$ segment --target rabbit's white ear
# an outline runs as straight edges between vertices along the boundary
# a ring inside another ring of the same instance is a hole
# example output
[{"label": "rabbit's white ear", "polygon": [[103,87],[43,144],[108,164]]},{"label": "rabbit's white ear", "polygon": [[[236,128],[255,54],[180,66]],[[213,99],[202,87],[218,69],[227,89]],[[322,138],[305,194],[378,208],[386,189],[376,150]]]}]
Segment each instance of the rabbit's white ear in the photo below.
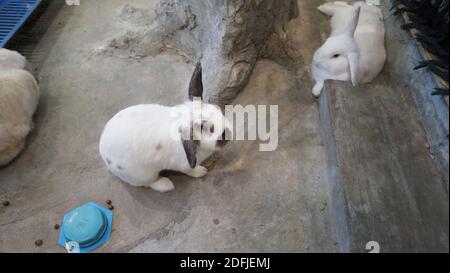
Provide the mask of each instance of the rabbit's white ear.
[{"label": "rabbit's white ear", "polygon": [[358,25],[361,8],[362,7],[357,7],[354,11],[351,18],[350,22],[345,31],[345,35],[352,37],[354,37],[355,32]]},{"label": "rabbit's white ear", "polygon": [[323,13],[329,16],[333,16],[335,9],[333,3],[327,3],[325,4],[324,4],[318,7],[318,10]]},{"label": "rabbit's white ear", "polygon": [[337,9],[347,6],[348,6],[348,4],[344,2],[338,1],[334,1],[336,2],[325,3],[318,7],[319,11],[329,16],[333,16]]},{"label": "rabbit's white ear", "polygon": [[203,95],[203,91],[202,72],[202,67],[200,62],[198,62],[196,66],[195,70],[192,76],[189,87],[189,99],[193,102],[194,98],[198,98],[202,99]]},{"label": "rabbit's white ear", "polygon": [[358,84],[358,79],[357,74],[358,76],[359,62],[359,53],[357,52],[352,52],[346,55],[349,63],[349,67],[351,79],[353,86],[357,86]]},{"label": "rabbit's white ear", "polygon": [[181,139],[184,150],[185,151],[188,162],[191,168],[195,168],[197,164],[197,145],[193,135],[193,130],[192,125],[191,127],[184,129],[182,129],[181,135]]}]

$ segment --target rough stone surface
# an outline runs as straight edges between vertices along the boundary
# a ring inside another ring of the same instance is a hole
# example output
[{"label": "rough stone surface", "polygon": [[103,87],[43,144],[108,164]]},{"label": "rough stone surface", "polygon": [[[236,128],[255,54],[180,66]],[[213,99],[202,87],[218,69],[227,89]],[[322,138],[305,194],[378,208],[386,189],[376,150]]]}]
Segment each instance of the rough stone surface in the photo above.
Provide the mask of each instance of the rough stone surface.
[{"label": "rough stone surface", "polygon": [[[246,86],[260,54],[269,39],[276,40],[286,40],[287,35],[283,32],[284,27],[287,22],[298,15],[297,1],[291,0],[230,0],[226,1],[220,0],[203,1],[193,0],[163,0],[153,16],[145,16],[151,13],[146,9],[138,9],[126,4],[121,13],[121,18],[130,23],[130,28],[110,41],[106,49],[113,54],[118,50],[119,54],[137,57],[154,56],[165,50],[174,50],[195,62],[201,60],[204,70],[205,96],[209,101],[223,105],[232,101],[237,94]],[[146,25],[143,18],[148,18]],[[145,28],[138,28],[144,24]]]}]

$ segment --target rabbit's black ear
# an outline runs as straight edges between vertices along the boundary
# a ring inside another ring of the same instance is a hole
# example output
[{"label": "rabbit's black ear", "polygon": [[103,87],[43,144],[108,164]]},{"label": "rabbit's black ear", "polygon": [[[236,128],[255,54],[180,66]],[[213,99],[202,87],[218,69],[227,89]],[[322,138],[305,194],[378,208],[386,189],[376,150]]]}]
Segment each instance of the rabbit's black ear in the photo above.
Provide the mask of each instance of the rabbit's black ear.
[{"label": "rabbit's black ear", "polygon": [[202,67],[200,62],[197,63],[197,64],[190,83],[189,88],[189,99],[193,102],[194,98],[198,98],[202,99],[203,95],[203,91],[202,72]]},{"label": "rabbit's black ear", "polygon": [[193,138],[193,128],[191,127],[189,128],[184,129],[186,130],[182,130],[181,137],[181,139],[186,156],[189,164],[191,168],[195,168],[197,164],[197,160],[196,156],[197,152],[197,144],[195,140]]}]

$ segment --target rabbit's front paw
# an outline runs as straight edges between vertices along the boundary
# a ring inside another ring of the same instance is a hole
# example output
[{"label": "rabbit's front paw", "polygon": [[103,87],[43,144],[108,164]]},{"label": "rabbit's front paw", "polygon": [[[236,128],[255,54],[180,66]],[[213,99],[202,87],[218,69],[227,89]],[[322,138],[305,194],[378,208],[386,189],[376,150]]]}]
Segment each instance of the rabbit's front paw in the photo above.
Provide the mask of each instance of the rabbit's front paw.
[{"label": "rabbit's front paw", "polygon": [[195,178],[199,178],[203,177],[208,173],[208,169],[202,166],[196,166],[196,167],[187,172],[186,174],[190,176]]},{"label": "rabbit's front paw", "polygon": [[171,191],[175,189],[175,187],[171,180],[165,177],[162,177],[152,184],[149,186],[154,190],[163,193]]}]

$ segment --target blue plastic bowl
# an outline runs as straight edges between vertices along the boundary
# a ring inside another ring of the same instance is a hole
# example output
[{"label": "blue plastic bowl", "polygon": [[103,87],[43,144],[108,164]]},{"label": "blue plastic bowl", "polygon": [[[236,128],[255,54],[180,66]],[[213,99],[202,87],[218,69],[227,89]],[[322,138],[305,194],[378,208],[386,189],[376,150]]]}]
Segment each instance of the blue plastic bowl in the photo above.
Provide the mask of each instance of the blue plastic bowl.
[{"label": "blue plastic bowl", "polygon": [[87,204],[83,206],[75,209],[68,213],[65,217],[63,224],[64,236],[66,241],[73,241],[78,243],[81,248],[83,248],[91,246],[98,242],[103,236],[107,229],[108,221],[104,213],[98,208],[90,204]]}]

